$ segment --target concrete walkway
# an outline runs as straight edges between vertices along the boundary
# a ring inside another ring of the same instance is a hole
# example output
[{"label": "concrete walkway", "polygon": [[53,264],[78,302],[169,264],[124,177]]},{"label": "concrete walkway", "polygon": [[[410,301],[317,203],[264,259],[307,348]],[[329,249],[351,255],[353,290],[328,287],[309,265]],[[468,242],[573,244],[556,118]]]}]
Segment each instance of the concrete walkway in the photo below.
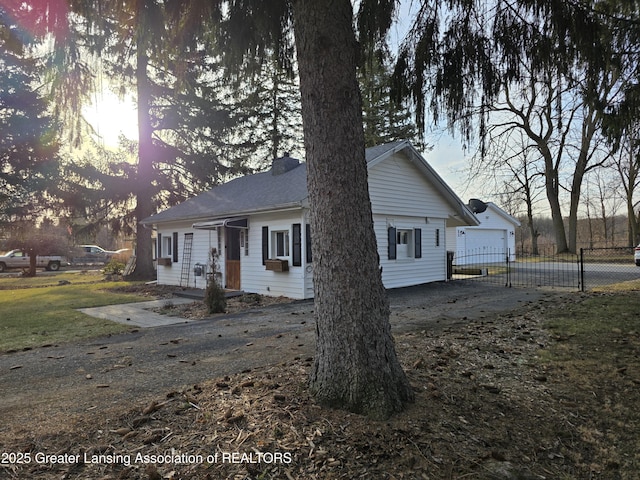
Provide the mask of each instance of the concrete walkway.
[{"label": "concrete walkway", "polygon": [[156,308],[161,308],[169,303],[175,305],[195,302],[193,299],[185,298],[171,298],[151,301],[131,303],[79,309],[79,311],[96,318],[105,319],[128,325],[146,328],[184,323],[195,321],[179,317],[160,314],[150,310]]}]

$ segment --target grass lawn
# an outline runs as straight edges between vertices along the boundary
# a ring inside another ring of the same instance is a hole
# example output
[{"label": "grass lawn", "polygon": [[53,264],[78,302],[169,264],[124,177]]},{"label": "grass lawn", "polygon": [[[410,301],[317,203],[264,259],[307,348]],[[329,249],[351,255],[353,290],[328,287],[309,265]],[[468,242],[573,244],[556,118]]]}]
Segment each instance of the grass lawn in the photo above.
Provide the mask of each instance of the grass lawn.
[{"label": "grass lawn", "polygon": [[[137,295],[111,292],[107,290],[122,284],[124,282],[104,282],[102,275],[73,273],[64,273],[57,275],[41,275],[34,278],[14,277],[0,278],[0,352],[28,348],[127,331],[130,327],[109,321],[94,318],[81,313],[76,309],[147,300]],[[59,286],[61,279],[72,283]]]},{"label": "grass lawn", "polygon": [[[540,357],[553,371],[560,372],[567,384],[573,386],[572,390],[558,395],[563,401],[575,406],[576,418],[586,419],[576,433],[594,448],[601,458],[610,459],[605,467],[612,470],[611,475],[600,478],[638,478],[630,473],[640,471],[640,439],[637,434],[640,424],[640,358],[638,354],[640,349],[640,293],[637,282],[617,285],[604,291],[591,293],[580,301],[566,303],[550,309],[546,314],[546,326],[553,339],[548,350],[543,350]],[[614,476],[618,467],[632,476]]]}]

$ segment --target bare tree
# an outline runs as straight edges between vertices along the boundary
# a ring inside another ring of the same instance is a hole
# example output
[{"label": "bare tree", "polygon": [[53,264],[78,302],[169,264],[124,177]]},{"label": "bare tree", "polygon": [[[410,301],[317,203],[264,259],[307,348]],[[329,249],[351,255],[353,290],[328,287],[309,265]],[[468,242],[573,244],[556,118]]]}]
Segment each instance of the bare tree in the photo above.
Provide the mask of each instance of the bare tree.
[{"label": "bare tree", "polygon": [[523,207],[526,212],[526,222],[531,240],[531,248],[534,255],[538,255],[538,247],[537,240],[539,236],[534,219],[544,188],[543,178],[544,174],[540,155],[521,130],[510,128],[504,128],[500,125],[494,125],[489,127],[487,134],[487,148],[484,152],[478,151],[472,158],[470,167],[468,171],[469,181],[476,181],[485,186],[484,190],[488,196],[497,195],[503,199],[502,205],[515,199],[517,203],[510,213],[517,214],[516,209]]},{"label": "bare tree", "polygon": [[[614,177],[615,172],[608,168],[594,171],[587,179],[585,197],[585,204],[589,221],[591,221],[591,209],[599,213],[598,217],[601,227],[599,236],[605,246],[615,246],[615,223],[617,214],[623,200],[618,187],[618,179]],[[594,237],[592,229],[590,227],[590,246],[594,246],[596,241]]]},{"label": "bare tree", "polygon": [[[492,131],[507,131],[513,129],[520,131],[528,140],[529,145],[535,147],[542,162],[541,171],[544,177],[546,195],[554,226],[557,252],[576,251],[578,210],[580,205],[580,194],[585,174],[604,165],[611,153],[604,148],[604,140],[599,131],[603,114],[593,103],[585,100],[583,89],[592,89],[591,95],[606,101],[614,92],[618,82],[615,74],[602,74],[598,83],[588,79],[581,83],[566,77],[559,78],[549,70],[543,77],[531,76],[528,86],[524,88],[505,88],[503,97],[496,103],[485,107],[492,113],[489,117]],[[565,228],[562,201],[565,191],[569,196],[568,233]]]},{"label": "bare tree", "polygon": [[638,136],[640,129],[636,124],[635,128],[628,129],[625,141],[622,142],[621,147],[614,159],[614,163],[624,195],[629,226],[628,231],[628,244],[633,247],[640,242],[640,210],[638,210],[640,202],[637,196],[640,185],[640,145]]}]

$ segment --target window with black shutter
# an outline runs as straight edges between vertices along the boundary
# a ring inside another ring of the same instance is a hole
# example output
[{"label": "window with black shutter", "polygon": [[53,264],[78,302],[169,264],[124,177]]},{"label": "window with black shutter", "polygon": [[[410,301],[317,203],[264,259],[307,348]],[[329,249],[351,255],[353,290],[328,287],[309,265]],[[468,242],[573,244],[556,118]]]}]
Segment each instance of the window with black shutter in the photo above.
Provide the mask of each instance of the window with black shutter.
[{"label": "window with black shutter", "polygon": [[306,227],[305,231],[306,251],[306,262],[308,263],[312,263],[313,261],[312,250],[311,229],[311,225],[306,223],[305,227]]},{"label": "window with black shutter", "polygon": [[292,259],[292,266],[302,266],[302,251],[301,224],[297,223],[292,225],[293,246]]},{"label": "window with black shutter", "polygon": [[396,227],[388,227],[388,260],[392,260],[396,259],[397,254],[396,245]]},{"label": "window with black shutter", "polygon": [[173,240],[172,247],[173,251],[172,252],[172,259],[173,263],[178,262],[178,232],[173,232],[172,237],[173,235]]},{"label": "window with black shutter", "polygon": [[266,266],[266,261],[269,257],[269,230],[268,226],[263,226],[262,229],[262,264]]}]

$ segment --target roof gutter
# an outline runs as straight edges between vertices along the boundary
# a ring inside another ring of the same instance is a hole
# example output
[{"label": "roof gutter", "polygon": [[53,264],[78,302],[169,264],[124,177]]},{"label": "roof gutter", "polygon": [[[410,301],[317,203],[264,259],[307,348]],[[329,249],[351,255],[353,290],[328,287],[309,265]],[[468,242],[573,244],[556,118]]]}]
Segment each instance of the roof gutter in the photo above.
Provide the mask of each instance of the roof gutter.
[{"label": "roof gutter", "polygon": [[305,207],[304,201],[260,208],[243,211],[231,212],[227,212],[223,214],[208,217],[202,216],[194,216],[190,218],[164,219],[160,219],[156,221],[152,216],[146,222],[140,222],[144,225],[157,225],[163,223],[172,223],[190,221],[195,223],[221,221],[226,219],[230,221],[237,220],[255,214],[270,212],[277,212],[297,210],[301,209]]}]

